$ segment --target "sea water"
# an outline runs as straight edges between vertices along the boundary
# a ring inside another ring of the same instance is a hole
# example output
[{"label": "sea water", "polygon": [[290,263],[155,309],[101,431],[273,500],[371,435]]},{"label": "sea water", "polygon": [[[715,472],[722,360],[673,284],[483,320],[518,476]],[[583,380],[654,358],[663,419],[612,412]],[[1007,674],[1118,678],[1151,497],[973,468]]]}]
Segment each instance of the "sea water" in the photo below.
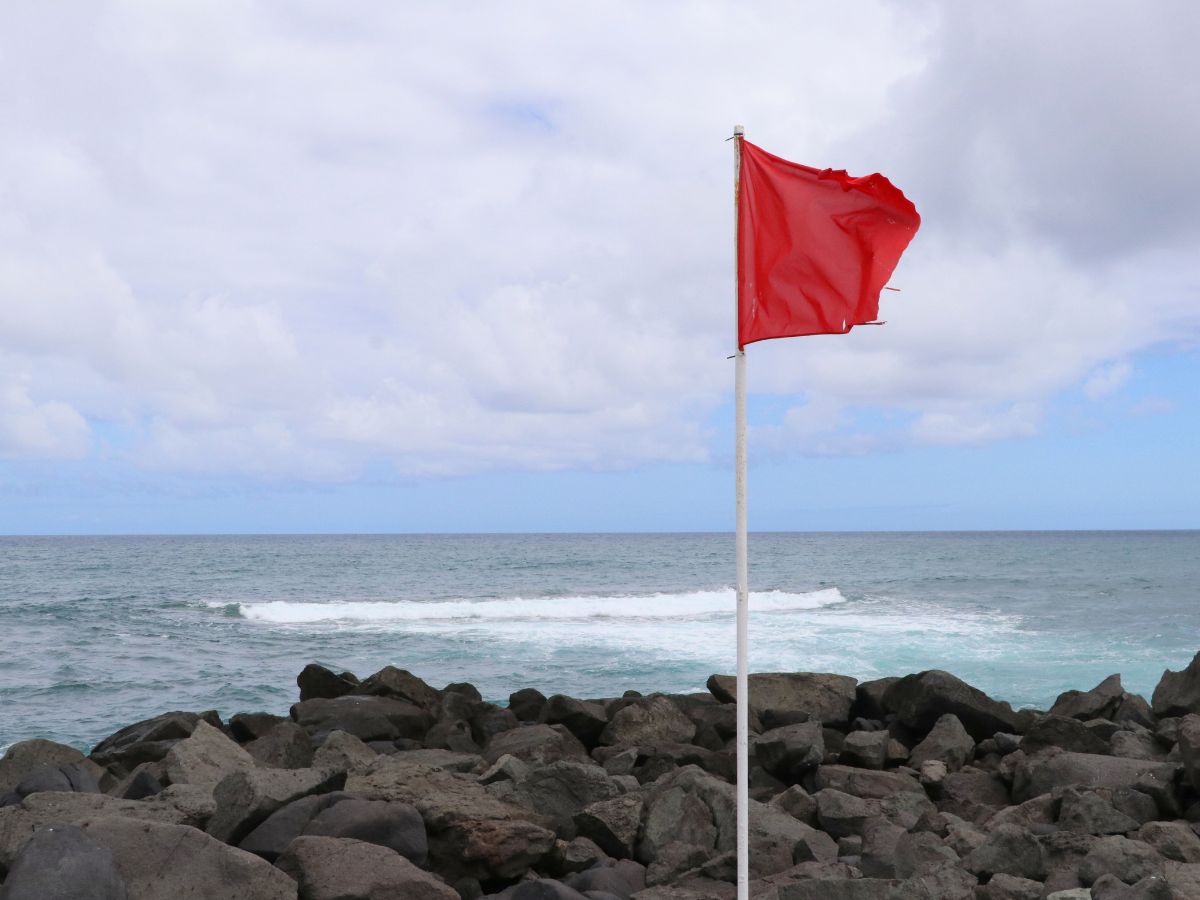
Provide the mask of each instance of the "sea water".
[{"label": "sea water", "polygon": [[[297,698],[294,676],[310,660],[364,676],[388,664],[411,670],[436,686],[468,680],[495,702],[522,686],[592,698],[619,695],[623,690],[700,691],[710,673],[734,671],[733,538],[728,534],[537,535],[0,537],[0,747],[35,735],[87,747],[123,725],[171,709],[285,712]],[[1113,672],[1122,672],[1126,688],[1148,696],[1165,668],[1182,668],[1200,648],[1200,532],[753,534],[751,538],[751,671],[826,671],[867,679],[940,667],[1015,705],[1046,708],[1063,689],[1088,689]]]}]

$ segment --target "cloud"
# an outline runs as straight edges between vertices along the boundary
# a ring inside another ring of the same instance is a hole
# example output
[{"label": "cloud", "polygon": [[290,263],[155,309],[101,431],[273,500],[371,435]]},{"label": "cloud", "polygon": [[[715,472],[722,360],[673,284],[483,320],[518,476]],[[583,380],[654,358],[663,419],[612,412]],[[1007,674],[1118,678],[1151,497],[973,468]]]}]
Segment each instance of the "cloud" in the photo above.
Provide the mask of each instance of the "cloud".
[{"label": "cloud", "polygon": [[1125,361],[1119,361],[1098,369],[1084,382],[1083,389],[1084,393],[1089,399],[1096,400],[1115,392],[1127,382],[1133,371],[1129,363]]},{"label": "cloud", "polygon": [[[805,401],[762,438],[785,452],[867,453],[915,442],[977,443],[1034,433],[1047,399],[1162,343],[1200,337],[1191,209],[1198,126],[1178,110],[1195,107],[1194,59],[1181,37],[1197,14],[1185,3],[1144,12],[1113,4],[1017,5],[1001,12],[952,4],[863,4],[851,10],[717,4],[376,8],[368,14],[317,4],[113,3],[65,12],[39,3],[16,7],[0,40],[0,76],[23,87],[0,98],[0,356],[11,373],[0,409],[0,436],[23,454],[88,453],[88,430],[125,435],[120,452],[155,470],[345,481],[381,461],[412,477],[503,469],[603,468],[711,458],[710,417],[728,397],[732,306],[729,126],[744,121],[752,139],[786,155],[863,172],[883,169],[917,201],[926,222],[885,300],[886,328],[752,348],[752,389]],[[861,411],[880,414],[870,435],[853,426]]]}]

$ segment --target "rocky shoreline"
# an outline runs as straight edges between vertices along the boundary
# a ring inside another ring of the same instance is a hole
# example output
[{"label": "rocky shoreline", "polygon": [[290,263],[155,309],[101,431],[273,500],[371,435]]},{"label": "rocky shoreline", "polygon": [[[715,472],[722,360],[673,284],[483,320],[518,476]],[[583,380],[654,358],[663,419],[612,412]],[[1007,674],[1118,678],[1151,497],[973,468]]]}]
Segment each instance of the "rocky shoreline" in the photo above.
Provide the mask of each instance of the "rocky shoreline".
[{"label": "rocky shoreline", "polygon": [[[99,743],[90,755],[41,739],[14,744],[0,760],[0,900],[476,900],[727,900],[735,896],[734,705],[732,677],[713,675],[707,693],[584,699],[520,689],[505,707],[484,702],[470,683],[436,689],[408,671],[389,667],[364,679],[309,664],[297,679],[301,695],[288,717],[248,712],[224,722],[213,712],[169,712],[122,729]],[[1183,670],[1165,673],[1150,701],[1124,690],[1117,674],[1088,691],[1064,692],[1049,711],[1015,710],[940,670],[866,682],[824,672],[751,675],[751,894],[768,900],[1200,900],[1200,658]]]}]

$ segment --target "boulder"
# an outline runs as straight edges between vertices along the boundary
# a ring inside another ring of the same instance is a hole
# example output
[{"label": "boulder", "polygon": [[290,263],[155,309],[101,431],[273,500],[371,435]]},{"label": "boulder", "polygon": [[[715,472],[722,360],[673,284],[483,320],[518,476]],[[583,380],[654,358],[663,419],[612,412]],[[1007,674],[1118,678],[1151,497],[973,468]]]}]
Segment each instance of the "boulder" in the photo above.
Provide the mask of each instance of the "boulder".
[{"label": "boulder", "polygon": [[948,713],[939,717],[925,738],[912,749],[908,762],[910,767],[919,769],[923,763],[933,760],[944,763],[948,771],[957,771],[969,762],[975,753],[975,741],[966,730],[957,716]]},{"label": "boulder", "polygon": [[191,735],[197,723],[202,720],[219,729],[221,722],[215,712],[197,713],[173,711],[135,723],[120,730],[102,741],[93,748],[90,758],[118,778],[123,778],[141,763],[160,761],[175,743]]},{"label": "boulder", "polygon": [[844,764],[870,769],[882,770],[887,762],[887,754],[890,737],[886,731],[869,731],[857,730],[847,734],[838,755],[839,761]]},{"label": "boulder", "polygon": [[646,868],[646,880],[649,885],[660,885],[675,882],[685,873],[700,867],[708,861],[712,853],[712,849],[675,841],[661,846],[657,851],[655,861]]},{"label": "boulder", "polygon": [[1122,834],[1138,829],[1140,823],[1118,809],[1108,800],[1095,791],[1068,788],[1062,792],[1060,811],[1057,819],[1059,827],[1065,830],[1079,833],[1097,835]]},{"label": "boulder", "polygon": [[432,714],[416,704],[388,696],[361,696],[347,695],[333,699],[317,698],[300,702],[291,707],[290,716],[311,735],[342,731],[365,741],[405,739],[422,740],[434,722]]},{"label": "boulder", "polygon": [[1088,691],[1070,690],[1060,694],[1048,712],[1052,715],[1067,717],[1084,721],[1092,719],[1112,719],[1125,694],[1119,674],[1113,674],[1104,679],[1098,686]]},{"label": "boulder", "polygon": [[55,825],[40,829],[26,842],[14,861],[0,890],[2,900],[127,900],[128,893],[111,851],[92,840],[76,825]]},{"label": "boulder", "polygon": [[759,735],[754,744],[755,755],[765,770],[787,783],[795,783],[808,771],[820,765],[825,755],[825,746],[822,728],[819,722],[808,722],[769,730]]},{"label": "boulder", "polygon": [[538,722],[541,711],[547,701],[546,696],[534,688],[525,688],[510,694],[508,707],[521,722]]},{"label": "boulder", "polygon": [[492,764],[506,754],[530,764],[545,764],[562,760],[584,761],[588,759],[586,749],[564,726],[536,725],[526,725],[495,735],[484,749],[483,757]]},{"label": "boulder", "polygon": [[1163,859],[1150,847],[1143,843],[1120,836],[1110,836],[1098,840],[1078,866],[1079,877],[1086,887],[1105,874],[1111,874],[1127,884],[1133,884],[1144,878],[1153,876],[1165,878]]},{"label": "boulder", "polygon": [[1189,826],[1181,822],[1150,822],[1141,826],[1136,837],[1151,847],[1163,858],[1184,863],[1200,863],[1200,835]]},{"label": "boulder", "polygon": [[289,721],[288,717],[260,712],[234,714],[227,724],[226,731],[234,740],[243,745],[264,736],[278,724]]},{"label": "boulder", "polygon": [[899,681],[899,677],[890,676],[882,678],[859,683],[856,687],[856,700],[853,709],[853,714],[867,719],[884,720],[891,710],[884,705],[884,698],[888,689],[894,684]]},{"label": "boulder", "polygon": [[325,739],[321,745],[312,756],[312,768],[347,772],[359,765],[370,763],[378,754],[357,737],[342,731],[333,731]]},{"label": "boulder", "polygon": [[1050,792],[1055,788],[1072,786],[1144,789],[1146,782],[1155,782],[1167,786],[1173,785],[1176,768],[1174,764],[1071,752],[1044,752],[1018,761],[1013,774],[1012,798],[1019,802]]},{"label": "boulder", "polygon": [[425,748],[430,749],[445,750],[455,752],[477,754],[480,749],[474,740],[469,722],[465,719],[455,719],[443,718],[435,723],[429,730],[424,739]]},{"label": "boulder", "polygon": [[469,720],[472,737],[477,744],[482,747],[487,745],[491,738],[498,734],[518,727],[520,723],[516,715],[510,709],[484,703],[478,707]]},{"label": "boulder", "polygon": [[620,898],[628,898],[646,887],[646,868],[631,860],[609,861],[600,862],[587,870],[573,875],[565,879],[567,886],[591,898],[595,893],[607,894]]},{"label": "boulder", "polygon": [[601,735],[608,723],[607,713],[601,704],[581,700],[556,693],[546,700],[539,714],[538,721],[549,725],[562,724],[589,749],[598,745]]},{"label": "boulder", "polygon": [[775,796],[769,803],[771,807],[787,813],[805,824],[815,827],[817,823],[817,802],[801,785],[793,785]]},{"label": "boulder", "polygon": [[215,812],[207,824],[206,831],[220,841],[236,845],[252,830],[278,809],[304,796],[338,790],[345,784],[344,772],[310,769],[254,769],[234,772],[223,778],[214,789]]},{"label": "boulder", "polygon": [[319,699],[333,699],[347,694],[359,686],[359,679],[351,673],[345,672],[338,674],[327,668],[316,663],[309,663],[298,675],[296,681],[300,691],[300,700]]},{"label": "boulder", "polygon": [[896,884],[892,880],[875,878],[812,878],[779,885],[776,889],[778,900],[892,900]]},{"label": "boulder", "polygon": [[104,774],[102,770],[89,760],[84,759],[78,762],[57,766],[47,766],[29,773],[8,793],[0,796],[0,807],[17,804],[28,795],[43,792],[91,793],[101,793],[97,773]]},{"label": "boulder", "polygon": [[367,800],[354,797],[347,797],[318,811],[304,828],[303,834],[308,835],[355,840],[387,848],[417,865],[425,864],[429,852],[426,831],[422,818],[413,805],[397,801]]},{"label": "boulder", "polygon": [[1008,787],[1000,776],[990,772],[967,768],[947,775],[942,781],[940,787],[941,798],[937,801],[937,808],[944,813],[951,813],[967,821],[980,822],[987,820],[998,810],[1009,805],[1011,801]]},{"label": "boulder", "polygon": [[822,830],[836,839],[861,834],[864,825],[868,820],[880,816],[881,812],[879,801],[856,797],[831,788],[818,790],[813,796],[817,802],[818,820]]},{"label": "boulder", "polygon": [[977,891],[978,900],[1040,900],[1043,886],[1041,882],[1001,873],[992,877],[988,883]]},{"label": "boulder", "polygon": [[1046,867],[1042,848],[1037,839],[1028,829],[1013,825],[1001,825],[987,835],[982,843],[968,854],[963,861],[963,866],[969,871],[985,880],[996,874],[1005,874],[1039,881],[1045,879]]},{"label": "boulder", "polygon": [[626,794],[620,796],[591,803],[574,815],[573,821],[578,835],[590,839],[605,853],[614,858],[633,858],[645,801],[640,794]]},{"label": "boulder", "polygon": [[1161,678],[1152,695],[1152,707],[1154,714],[1160,717],[1182,716],[1191,713],[1200,714],[1200,654],[1198,652],[1186,668],[1177,672],[1166,670]]},{"label": "boulder", "polygon": [[[42,739],[35,739],[18,742],[9,747],[0,760],[0,796],[5,795],[35,771],[49,767],[60,767],[83,763],[87,758],[78,750],[73,747]],[[97,768],[95,772],[98,776],[101,770]]]},{"label": "boulder", "polygon": [[1174,900],[1179,895],[1173,891],[1165,877],[1157,876],[1147,876],[1131,886],[1112,875],[1104,874],[1094,882],[1091,889],[1090,900]]},{"label": "boulder", "polygon": [[240,841],[238,845],[241,849],[272,862],[276,861],[292,841],[303,834],[311,822],[319,813],[341,801],[350,799],[351,795],[340,791],[304,796],[279,807],[249,831]]},{"label": "boulder", "polygon": [[949,673],[939,670],[930,670],[904,677],[889,687],[884,697],[884,704],[895,712],[900,722],[924,735],[931,730],[939,718],[947,713],[955,715],[969,734],[977,741],[990,737],[997,732],[1019,733],[1023,731],[1021,718],[1007,703],[996,701]]},{"label": "boulder", "polygon": [[[755,673],[748,676],[748,687],[751,712],[761,715],[764,710],[786,710],[806,713],[810,718],[831,724],[848,722],[856,697],[857,680],[847,676],[824,673]],[[708,679],[707,688],[721,703],[734,703],[736,699],[736,677],[727,675],[713,675]]]},{"label": "boulder", "polygon": [[1109,753],[1109,744],[1077,719],[1055,715],[1047,715],[1035,721],[1021,740],[1020,747],[1026,754],[1032,754],[1050,747],[1056,747],[1066,751],[1104,755]]},{"label": "boulder", "polygon": [[694,723],[684,715],[674,703],[666,697],[659,695],[635,700],[615,713],[603,729],[599,737],[600,742],[606,745],[633,746],[652,744],[687,743],[694,737],[696,730]]},{"label": "boulder", "polygon": [[583,894],[561,882],[544,878],[533,878],[522,882],[512,888],[511,892],[501,896],[505,896],[507,900],[589,900]]},{"label": "boulder", "polygon": [[888,900],[975,900],[978,882],[975,877],[952,863],[944,863],[938,867],[915,874],[901,883],[888,896]]},{"label": "boulder", "polygon": [[388,666],[365,679],[352,690],[353,695],[385,697],[407,702],[420,708],[431,714],[436,714],[441,707],[442,701],[441,693],[410,672],[392,666]]},{"label": "boulder", "polygon": [[178,900],[183,897],[193,900],[295,900],[297,893],[295,881],[257,856],[226,845],[198,830],[187,826],[109,817],[90,820],[81,826],[88,838],[111,851],[117,867],[128,888],[129,897],[135,900]]},{"label": "boulder", "polygon": [[309,900],[460,900],[457,892],[434,876],[422,870],[404,857],[378,845],[350,839],[315,836],[303,836],[296,839],[280,857],[277,864],[280,870],[294,879],[299,888],[300,896]]},{"label": "boulder", "polygon": [[1185,778],[1193,788],[1200,790],[1200,715],[1190,714],[1183,718],[1179,725],[1177,736],[1177,745],[1183,765]]},{"label": "boulder", "polygon": [[574,816],[589,804],[617,797],[623,792],[602,767],[585,763],[563,760],[545,765],[531,767],[525,777],[519,780],[497,782],[487,788],[493,795],[551,819],[560,839],[569,840],[576,836]]},{"label": "boulder", "polygon": [[285,719],[261,736],[243,744],[244,748],[259,765],[270,768],[294,769],[307,768],[313,764],[313,749],[308,733],[296,723]]},{"label": "boulder", "polygon": [[898,793],[912,793],[924,797],[925,792],[920,783],[910,775],[900,772],[880,772],[839,765],[823,765],[817,769],[812,779],[813,787],[818,790],[830,788],[861,798],[881,799],[893,796]]},{"label": "boulder", "polygon": [[204,721],[198,721],[191,735],[173,744],[162,759],[162,770],[170,784],[215,785],[227,775],[237,771],[256,768],[254,758],[221,731]]},{"label": "boulder", "polygon": [[516,878],[548,856],[555,847],[555,835],[545,818],[495,797],[472,776],[407,762],[399,755],[378,758],[363,771],[352,774],[347,780],[346,791],[365,799],[398,801],[412,804],[422,816],[427,829],[431,867],[448,878],[473,877],[485,881]]}]

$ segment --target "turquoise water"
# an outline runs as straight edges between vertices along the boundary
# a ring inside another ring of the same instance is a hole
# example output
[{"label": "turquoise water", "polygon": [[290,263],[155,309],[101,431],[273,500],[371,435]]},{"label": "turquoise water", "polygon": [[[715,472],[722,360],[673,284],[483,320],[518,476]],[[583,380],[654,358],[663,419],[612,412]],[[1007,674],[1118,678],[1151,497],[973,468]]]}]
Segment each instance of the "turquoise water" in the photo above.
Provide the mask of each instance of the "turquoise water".
[{"label": "turquoise water", "polygon": [[[389,663],[409,669],[437,685],[469,679],[490,699],[501,700],[519,686],[586,696],[615,695],[626,689],[701,690],[709,673],[733,671],[733,540],[723,533],[675,535],[285,536],[0,538],[0,746],[37,735],[86,747],[119,726],[173,708],[284,712],[295,699],[294,675],[310,660],[365,675]],[[759,534],[751,536],[752,670],[830,671],[870,678],[939,666],[1014,704],[1045,707],[1063,689],[1090,687],[1112,672],[1123,672],[1126,688],[1149,695],[1165,667],[1181,668],[1200,647],[1200,532]]]}]

